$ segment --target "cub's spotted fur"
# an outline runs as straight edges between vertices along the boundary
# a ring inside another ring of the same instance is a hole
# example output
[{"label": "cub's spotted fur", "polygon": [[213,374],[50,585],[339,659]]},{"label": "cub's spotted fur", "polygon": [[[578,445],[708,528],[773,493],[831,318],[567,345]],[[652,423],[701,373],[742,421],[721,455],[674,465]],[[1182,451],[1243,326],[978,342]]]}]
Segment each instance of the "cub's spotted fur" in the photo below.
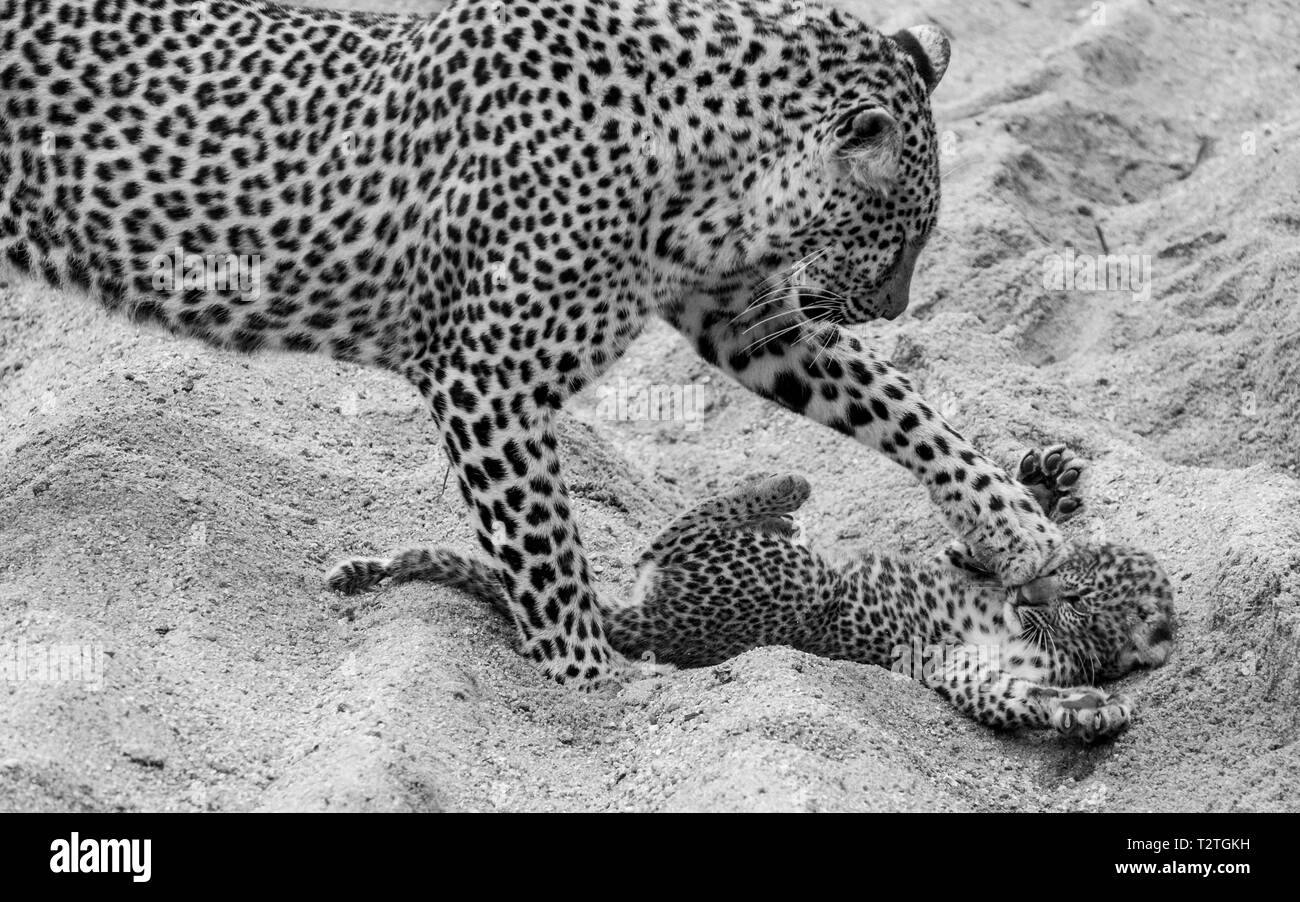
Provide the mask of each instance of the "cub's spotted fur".
[{"label": "cub's spotted fur", "polygon": [[[387,368],[407,378],[426,399],[483,547],[491,556],[525,651],[555,678],[588,685],[609,675],[614,664],[563,480],[551,417],[567,397],[604,372],[655,314],[674,325],[703,357],[754,391],[887,454],[924,483],[950,523],[1008,585],[1029,581],[1059,545],[1060,533],[1016,483],[954,431],[891,365],[841,327],[905,309],[911,273],[934,225],[939,201],[938,155],[929,98],[948,65],[948,40],[931,25],[885,35],[835,10],[776,0],[460,0],[439,16],[368,15],[303,9],[247,0],[0,0],[0,260],[23,272],[90,293],[112,310],[232,349],[294,349]],[[242,268],[233,284],[209,269],[233,261]],[[339,590],[352,588],[346,564],[329,576]]]},{"label": "cub's spotted fur", "polygon": [[[1171,584],[1152,555],[1126,547],[1075,540],[1066,543],[1054,558],[1050,573],[1018,590],[1005,590],[957,544],[931,562],[891,554],[869,554],[846,565],[833,565],[793,540],[792,514],[808,498],[809,484],[799,476],[756,479],[687,513],[663,531],[641,558],[637,599],[605,616],[610,641],[623,655],[689,667],[714,664],[759,645],[783,644],[818,655],[881,665],[918,678],[975,720],[994,728],[1047,727],[1087,740],[1116,735],[1128,725],[1132,709],[1129,699],[1094,686],[1140,667],[1164,664],[1172,649],[1174,622]],[[506,613],[504,598],[488,567],[446,551],[414,550],[358,567],[358,578],[367,586],[385,578],[431,580],[464,588]],[[1082,507],[1076,491],[1083,464],[1061,447],[1026,454],[1019,473],[1046,511],[1064,520]]]}]

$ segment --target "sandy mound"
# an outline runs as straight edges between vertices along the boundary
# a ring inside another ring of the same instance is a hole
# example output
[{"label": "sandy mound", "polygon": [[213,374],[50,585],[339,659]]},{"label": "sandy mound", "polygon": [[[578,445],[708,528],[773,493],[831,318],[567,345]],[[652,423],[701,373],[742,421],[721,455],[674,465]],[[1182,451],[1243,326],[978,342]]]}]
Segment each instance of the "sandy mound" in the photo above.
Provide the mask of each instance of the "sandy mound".
[{"label": "sandy mound", "polygon": [[[1293,809],[1300,807],[1300,483],[1300,303],[1300,151],[1300,25],[1285,2],[1236,4],[1224,18],[1163,2],[1107,2],[1100,16],[1061,2],[914,3],[906,13],[883,1],[845,5],[890,28],[934,20],[954,37],[954,62],[935,100],[948,158],[943,231],[924,258],[906,322],[862,330],[910,370],[976,443],[1004,457],[1028,443],[1064,439],[1094,461],[1092,508],[1083,528],[1156,551],[1177,583],[1184,630],[1169,666],[1128,680],[1141,720],[1114,745],[1088,750],[1045,736],[995,736],[960,717],[927,691],[879,669],[764,648],[724,664],[586,698],[545,684],[509,648],[509,632],[467,597],[423,585],[397,587],[346,604],[322,588],[322,569],[336,557],[415,542],[470,547],[462,506],[415,393],[387,376],[300,357],[240,358],[112,322],[81,300],[25,285],[0,288],[0,641],[104,643],[104,685],[0,683],[0,809],[1090,809]],[[608,421],[595,388],[576,403],[562,430],[569,479],[590,557],[609,597],[625,590],[631,560],[660,524],[688,500],[759,467],[805,473],[814,484],[808,527],[824,551],[846,555],[868,546],[929,550],[943,535],[922,491],[883,458],[737,390],[662,326],[650,330],[603,383],[698,385],[703,425]],[[1044,259],[1067,248],[1149,256],[1150,295],[1044,289]]]}]

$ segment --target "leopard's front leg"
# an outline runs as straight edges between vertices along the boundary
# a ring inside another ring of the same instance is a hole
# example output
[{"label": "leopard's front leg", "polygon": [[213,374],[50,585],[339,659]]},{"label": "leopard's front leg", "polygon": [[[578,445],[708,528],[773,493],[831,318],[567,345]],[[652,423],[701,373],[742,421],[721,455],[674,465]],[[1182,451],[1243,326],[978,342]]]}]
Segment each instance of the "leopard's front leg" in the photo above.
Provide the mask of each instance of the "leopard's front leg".
[{"label": "leopard's front leg", "polygon": [[[555,401],[544,384],[540,392],[491,393],[488,382],[466,376],[447,378],[445,387],[430,382],[420,386],[432,407],[449,459],[457,471],[459,487],[470,511],[480,545],[495,564],[495,576],[504,593],[519,634],[520,649],[556,681],[591,688],[614,674],[615,656],[604,631],[585,556],[562,477],[551,415]],[[386,575],[373,559],[358,559],[341,563],[329,574],[330,585],[348,594],[368,588]]]},{"label": "leopard's front leg", "polygon": [[553,680],[591,686],[611,676],[614,655],[605,635],[588,566],[563,479],[549,404],[521,394],[513,398],[475,397],[473,390],[457,379],[446,392],[434,391],[433,402],[449,458],[457,471],[462,494],[472,513],[480,545],[495,561],[499,583],[504,590],[518,630],[522,652],[532,658]]},{"label": "leopard's front leg", "polygon": [[785,330],[781,320],[770,324],[726,310],[700,305],[672,317],[670,321],[690,338],[701,355],[753,391],[885,453],[918,477],[953,528],[1007,585],[1020,585],[1036,577],[1063,539],[1060,532],[1023,488],[959,434],[916,392],[908,378],[849,333],[831,325]]},{"label": "leopard's front leg", "polygon": [[1063,735],[1089,742],[1113,737],[1127,729],[1132,717],[1132,705],[1127,697],[1091,687],[1064,688],[1045,686],[1028,679],[995,669],[984,669],[973,665],[976,656],[968,646],[948,650],[942,667],[926,677],[925,682],[959,710],[979,723],[995,729],[1034,728],[1052,728]]}]

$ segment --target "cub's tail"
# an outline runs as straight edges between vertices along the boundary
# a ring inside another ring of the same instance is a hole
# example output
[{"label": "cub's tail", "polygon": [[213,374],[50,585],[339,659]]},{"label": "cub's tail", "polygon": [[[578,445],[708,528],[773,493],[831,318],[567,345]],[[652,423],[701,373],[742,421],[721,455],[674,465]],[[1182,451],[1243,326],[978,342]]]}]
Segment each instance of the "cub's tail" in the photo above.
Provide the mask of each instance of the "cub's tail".
[{"label": "cub's tail", "polygon": [[354,594],[372,587],[385,578],[393,582],[427,581],[460,589],[484,602],[509,622],[512,616],[505,595],[492,569],[484,563],[447,549],[414,548],[401,551],[389,558],[355,559],[340,563],[326,577],[331,587],[344,594]]}]

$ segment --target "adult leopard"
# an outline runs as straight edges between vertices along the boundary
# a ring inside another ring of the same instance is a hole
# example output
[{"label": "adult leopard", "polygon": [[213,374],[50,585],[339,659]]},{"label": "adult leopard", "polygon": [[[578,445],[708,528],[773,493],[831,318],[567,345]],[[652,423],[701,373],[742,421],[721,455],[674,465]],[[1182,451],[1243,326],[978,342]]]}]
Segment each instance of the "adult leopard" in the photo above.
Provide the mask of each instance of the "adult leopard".
[{"label": "adult leopard", "polygon": [[[309,10],[244,0],[0,0],[0,259],[53,284],[86,290],[109,308],[227,348],[303,350],[392,369],[426,397],[484,547],[493,557],[526,651],[555,679],[590,685],[615,670],[563,481],[551,416],[567,397],[601,374],[656,313],[678,328],[705,358],[752,390],[882,451],[917,475],[950,522],[1009,585],[1035,577],[1061,537],[1021,488],[952,429],[891,365],[840,327],[904,310],[914,264],[936,220],[940,182],[929,98],[949,62],[946,37],[927,25],[886,36],[836,10],[770,0],[458,0],[440,16],[383,16]],[[329,576],[340,591],[355,589],[347,563]]]}]

